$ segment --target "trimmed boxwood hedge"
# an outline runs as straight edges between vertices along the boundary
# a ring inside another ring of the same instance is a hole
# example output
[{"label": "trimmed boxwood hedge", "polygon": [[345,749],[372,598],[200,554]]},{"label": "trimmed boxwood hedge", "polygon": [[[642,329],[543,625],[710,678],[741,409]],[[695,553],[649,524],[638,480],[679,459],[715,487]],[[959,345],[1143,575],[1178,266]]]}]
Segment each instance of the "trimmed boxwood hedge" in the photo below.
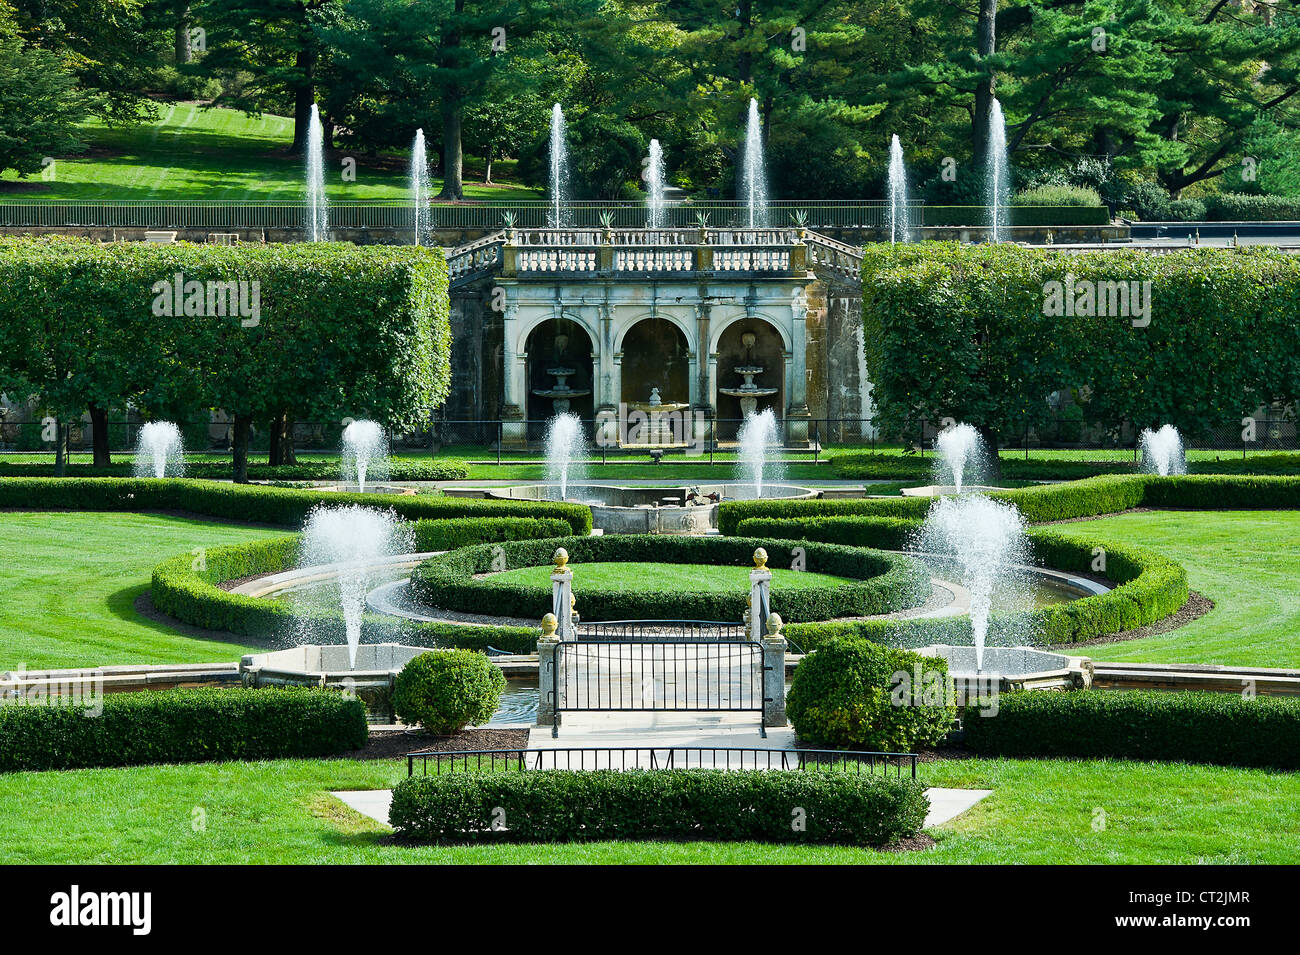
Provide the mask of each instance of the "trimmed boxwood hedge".
[{"label": "trimmed boxwood hedge", "polygon": [[[453,459],[409,459],[395,458],[390,461],[387,481],[444,481],[465,479],[469,474],[467,462]],[[248,477],[254,481],[335,481],[339,479],[340,464],[334,461],[305,460],[291,465],[248,464]],[[90,464],[68,464],[66,478],[134,477],[134,464],[127,462],[120,462],[104,467],[96,467]],[[0,462],[0,477],[51,477],[54,473],[53,463],[17,460]],[[230,461],[188,461],[184,464],[187,478],[224,479],[230,476],[231,465]]]},{"label": "trimmed boxwood hedge", "polygon": [[[995,646],[1004,635],[1013,642],[1022,642],[1027,629],[1049,644],[1069,644],[1144,626],[1179,611],[1188,598],[1187,576],[1181,565],[1153,551],[1124,544],[1074,537],[1039,528],[1028,531],[1035,563],[1064,571],[1091,572],[1098,546],[1105,551],[1105,576],[1116,585],[1110,592],[1040,608],[1023,615],[1005,614],[990,620],[989,642]],[[968,643],[971,638],[969,617],[959,617],[790,624],[785,631],[788,637],[806,650],[817,648],[836,636],[855,636],[890,645],[916,647],[939,643]],[[748,518],[740,523],[741,534],[760,534],[792,540],[825,541],[846,545],[905,548],[921,521],[863,516],[844,516],[804,520]]]},{"label": "trimmed boxwood hedge", "polygon": [[[746,607],[747,589],[738,588],[735,593],[666,591],[662,592],[606,592],[582,589],[582,562],[660,562],[752,566],[752,554],[758,546],[768,550],[770,567],[790,566],[794,558],[790,542],[770,539],[641,535],[606,535],[586,538],[566,537],[463,548],[429,559],[412,572],[412,592],[424,605],[440,609],[539,618],[550,609],[551,588],[473,578],[499,569],[502,558],[508,568],[548,565],[558,546],[569,551],[579,614],[586,620],[657,619],[742,620]],[[928,578],[910,558],[864,549],[814,543],[804,546],[807,565],[821,573],[853,578],[858,582],[836,587],[777,590],[773,596],[774,609],[787,621],[881,614],[914,606],[929,595]]]},{"label": "trimmed boxwood hedge", "polygon": [[[1136,476],[1140,465],[1132,461],[1088,461],[1051,457],[1051,451],[1045,451],[1046,456],[1027,459],[1005,453],[1000,460],[1002,482],[1022,480],[1077,480],[1105,474]],[[934,457],[877,452],[834,453],[831,463],[837,477],[846,479],[930,482],[933,474]],[[1224,450],[1223,456],[1212,460],[1195,459],[1186,463],[1190,474],[1217,474],[1300,475],[1300,454],[1294,452],[1254,453],[1247,457]]]},{"label": "trimmed boxwood hedge", "polygon": [[27,508],[44,510],[125,511],[178,510],[208,516],[299,528],[310,510],[318,504],[358,504],[390,510],[405,520],[487,517],[556,517],[567,522],[575,534],[589,534],[593,526],[590,507],[569,502],[535,502],[471,499],[426,495],[353,494],[235,484],[186,479],[50,478],[16,478],[0,480],[0,508]]},{"label": "trimmed boxwood hedge", "polygon": [[305,758],[335,755],[364,746],[368,733],[364,703],[338,692],[304,688],[232,689],[185,689],[104,695],[101,714],[92,716],[81,706],[53,703],[14,703],[0,706],[0,771],[8,772],[206,761]]},{"label": "trimmed boxwood hedge", "polygon": [[[389,819],[401,839],[447,843],[474,842],[519,842],[538,843],[613,840],[709,840],[885,846],[920,832],[930,805],[920,782],[831,771],[632,770],[554,771],[434,774],[402,780],[394,789]],[[795,810],[802,810],[806,827],[792,826]],[[501,819],[505,828],[492,828]]]},{"label": "trimmed boxwood hedge", "polygon": [[485,543],[532,539],[571,535],[571,525],[560,518],[538,517],[497,517],[493,518],[455,518],[417,521],[415,525],[415,538],[417,551],[439,551]]},{"label": "trimmed boxwood hedge", "polygon": [[[1194,475],[1163,478],[1149,475],[1105,475],[1072,482],[991,492],[988,496],[1014,504],[1030,523],[1040,523],[1119,512],[1136,507],[1204,509],[1300,509],[1300,476]],[[773,499],[723,502],[719,507],[719,528],[724,535],[738,534],[740,522],[750,517],[800,519],[856,515],[901,518],[924,518],[932,501],[926,497],[815,500]]]},{"label": "trimmed boxwood hedge", "polygon": [[[267,640],[292,637],[301,617],[286,603],[230,593],[219,586],[222,582],[257,575],[283,572],[296,566],[300,537],[296,535],[206,549],[201,555],[188,553],[171,558],[153,569],[151,591],[154,607],[178,620],[194,626]],[[400,642],[410,646],[449,647],[482,651],[492,648],[512,653],[534,653],[539,629],[531,627],[501,627],[448,623],[416,623],[368,614],[363,620],[361,640],[365,643]],[[345,635],[341,614],[318,610],[311,616],[313,638],[326,643],[344,643]],[[490,535],[495,519],[483,519],[484,533]]]},{"label": "trimmed boxwood hedge", "polygon": [[971,708],[963,722],[966,746],[980,754],[1014,757],[1089,758],[1179,761],[1300,770],[1300,699],[1260,697],[1250,700],[1234,693],[1088,690],[1063,693],[1029,692],[1001,695],[996,715],[983,715]]}]

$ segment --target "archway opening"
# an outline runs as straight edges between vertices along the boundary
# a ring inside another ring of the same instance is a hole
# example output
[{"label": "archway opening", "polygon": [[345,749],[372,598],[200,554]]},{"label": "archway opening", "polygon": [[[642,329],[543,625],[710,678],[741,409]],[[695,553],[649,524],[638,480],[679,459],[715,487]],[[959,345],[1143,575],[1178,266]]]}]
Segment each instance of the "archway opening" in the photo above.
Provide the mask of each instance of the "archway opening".
[{"label": "archway opening", "polygon": [[655,388],[662,404],[688,406],[690,399],[689,381],[690,369],[689,346],[685,335],[679,327],[664,318],[652,317],[636,322],[623,338],[622,350],[621,399],[628,407],[648,405]]},{"label": "archway opening", "polygon": [[528,436],[530,440],[540,440],[545,431],[546,421],[557,413],[571,412],[589,423],[594,416],[593,391],[593,344],[583,326],[568,318],[545,320],[529,333],[526,343],[526,367]]},{"label": "archway opening", "polygon": [[751,317],[733,323],[724,330],[718,341],[717,376],[715,407],[717,411],[719,438],[730,438],[735,436],[748,408],[758,413],[770,407],[778,420],[783,417],[784,401],[785,349],[779,331],[769,321]]}]

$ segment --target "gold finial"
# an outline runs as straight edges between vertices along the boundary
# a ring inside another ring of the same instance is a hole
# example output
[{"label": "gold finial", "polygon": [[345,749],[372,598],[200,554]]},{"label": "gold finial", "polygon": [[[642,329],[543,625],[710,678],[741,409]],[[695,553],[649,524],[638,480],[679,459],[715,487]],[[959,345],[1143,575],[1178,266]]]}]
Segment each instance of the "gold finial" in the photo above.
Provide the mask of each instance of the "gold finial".
[{"label": "gold finial", "polygon": [[753,552],[753,559],[755,568],[760,569],[766,569],[768,554],[764,548],[760,547]]},{"label": "gold finial", "polygon": [[779,614],[772,613],[767,617],[766,625],[767,635],[770,637],[778,636],[783,626],[783,621]]},{"label": "gold finial", "polygon": [[557,571],[561,571],[565,569],[569,559],[569,556],[565,548],[561,547],[556,549],[553,555],[553,560]]},{"label": "gold finial", "polygon": [[546,613],[541,620],[542,634],[544,638],[555,636],[558,626],[558,621],[556,617],[553,613]]}]

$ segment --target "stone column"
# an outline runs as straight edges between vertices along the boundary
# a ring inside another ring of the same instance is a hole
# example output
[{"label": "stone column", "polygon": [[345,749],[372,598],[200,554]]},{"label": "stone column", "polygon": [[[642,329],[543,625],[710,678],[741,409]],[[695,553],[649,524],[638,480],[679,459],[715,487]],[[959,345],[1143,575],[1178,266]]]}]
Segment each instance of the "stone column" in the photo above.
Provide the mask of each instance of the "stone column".
[{"label": "stone column", "polygon": [[766,632],[766,625],[770,607],[770,583],[772,576],[771,571],[766,568],[768,556],[764,548],[759,547],[753,554],[754,567],[750,572],[751,591],[750,602],[749,639],[754,642],[761,642]]},{"label": "stone column", "polygon": [[767,621],[766,633],[760,641],[764,669],[763,678],[764,701],[763,708],[763,727],[787,726],[785,700],[785,659],[787,642],[781,633],[783,622],[778,614],[771,613]]},{"label": "stone column", "polygon": [[539,663],[539,700],[536,726],[554,726],[556,722],[556,708],[561,680],[560,675],[562,663],[561,640],[556,636],[557,620],[554,614],[547,614],[541,619],[542,633],[538,640],[537,648]]},{"label": "stone column", "polygon": [[567,567],[569,556],[564,548],[557,548],[553,557],[555,569],[551,575],[553,586],[552,613],[558,621],[558,638],[563,641],[573,641],[576,637],[574,628],[576,621],[575,601],[572,591],[573,571]]},{"label": "stone column", "polygon": [[510,302],[505,305],[503,316],[502,420],[503,443],[508,446],[521,447],[526,444],[526,428],[524,422],[527,407],[526,376],[523,371],[526,358],[520,351],[523,345],[518,339],[518,303]]},{"label": "stone column", "polygon": [[696,307],[697,345],[697,363],[698,383],[696,387],[691,409],[692,421],[690,437],[700,448],[708,433],[709,421],[714,412],[710,383],[711,377],[710,366],[716,359],[709,350],[711,319],[711,305],[702,301]]},{"label": "stone column", "polygon": [[791,352],[787,385],[787,402],[786,419],[788,438],[792,443],[807,443],[809,439],[809,420],[811,416],[807,403],[807,302],[805,290],[801,287],[794,292],[791,303]]}]

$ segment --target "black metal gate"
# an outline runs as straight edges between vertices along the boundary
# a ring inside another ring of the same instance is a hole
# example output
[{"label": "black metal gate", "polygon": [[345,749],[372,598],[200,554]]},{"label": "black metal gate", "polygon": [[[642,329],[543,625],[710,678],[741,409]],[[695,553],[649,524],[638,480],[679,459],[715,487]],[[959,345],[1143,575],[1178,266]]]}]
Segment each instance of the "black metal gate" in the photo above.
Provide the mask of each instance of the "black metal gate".
[{"label": "black metal gate", "polygon": [[[580,626],[576,640],[563,642],[558,649],[554,686],[543,690],[553,694],[555,719],[552,736],[557,736],[560,712],[760,712],[764,709],[764,663],[761,645],[743,638],[743,627],[737,624],[696,621],[615,621]],[[760,717],[761,736],[767,736]]]}]

